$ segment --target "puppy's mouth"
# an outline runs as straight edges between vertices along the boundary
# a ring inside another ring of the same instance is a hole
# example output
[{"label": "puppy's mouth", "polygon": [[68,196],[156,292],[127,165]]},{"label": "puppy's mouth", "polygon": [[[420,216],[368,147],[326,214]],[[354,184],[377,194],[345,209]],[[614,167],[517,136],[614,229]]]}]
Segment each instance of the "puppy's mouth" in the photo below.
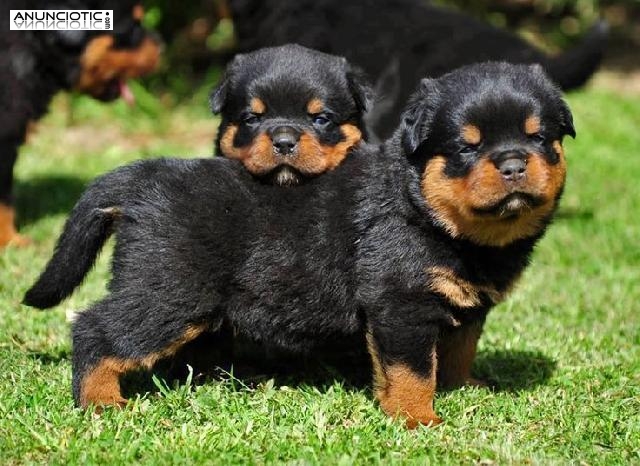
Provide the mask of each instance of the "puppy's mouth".
[{"label": "puppy's mouth", "polygon": [[496,203],[487,206],[472,208],[475,215],[496,217],[501,220],[508,220],[517,218],[524,214],[530,212],[544,204],[544,200],[542,197],[523,192],[515,192],[506,196]]},{"label": "puppy's mouth", "polygon": [[290,186],[295,186],[301,183],[303,179],[302,173],[297,170],[289,165],[284,164],[280,165],[274,169],[267,175],[268,181],[274,184],[287,187]]},{"label": "puppy's mouth", "polygon": [[114,78],[106,83],[103,91],[99,94],[94,96],[96,99],[107,102],[121,98],[129,105],[135,105],[135,97],[125,79],[121,78]]}]

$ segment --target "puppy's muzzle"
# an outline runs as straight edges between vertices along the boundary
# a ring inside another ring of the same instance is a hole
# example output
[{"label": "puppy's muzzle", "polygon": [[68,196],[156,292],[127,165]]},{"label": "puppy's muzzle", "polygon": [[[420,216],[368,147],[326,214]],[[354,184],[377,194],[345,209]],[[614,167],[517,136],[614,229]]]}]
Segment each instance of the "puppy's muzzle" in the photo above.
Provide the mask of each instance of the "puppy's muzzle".
[{"label": "puppy's muzzle", "polygon": [[518,182],[525,178],[527,167],[527,155],[516,151],[505,151],[492,158],[493,162],[505,181],[510,182]]},{"label": "puppy's muzzle", "polygon": [[296,155],[298,148],[298,143],[300,139],[301,133],[300,131],[290,126],[279,126],[269,131],[269,136],[271,137],[274,153],[281,156],[291,156]]}]

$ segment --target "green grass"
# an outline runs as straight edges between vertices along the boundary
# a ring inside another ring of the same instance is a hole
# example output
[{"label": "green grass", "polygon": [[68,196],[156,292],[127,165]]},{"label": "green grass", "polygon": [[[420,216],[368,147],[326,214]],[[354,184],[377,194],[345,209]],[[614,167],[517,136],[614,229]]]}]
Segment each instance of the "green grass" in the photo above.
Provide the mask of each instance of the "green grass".
[{"label": "green grass", "polygon": [[22,232],[35,239],[31,247],[0,252],[0,464],[118,464],[229,463],[354,464],[640,464],[640,154],[640,98],[613,94],[593,89],[569,96],[579,137],[565,144],[569,162],[569,178],[559,217],[538,247],[532,264],[512,296],[490,314],[475,367],[478,375],[496,381],[498,390],[467,388],[437,395],[436,408],[446,422],[437,428],[409,431],[382,415],[368,390],[351,389],[339,380],[325,385],[279,386],[268,380],[250,389],[233,379],[193,386],[164,387],[135,399],[131,410],[107,412],[100,417],[73,408],[70,390],[70,342],[66,312],[81,309],[104,293],[109,258],[103,256],[83,287],[57,309],[43,313],[18,304],[48,258],[67,213],[90,178],[133,159],[164,154],[203,155],[210,153],[215,121],[208,116],[203,95],[170,112],[162,112],[162,105],[149,97],[143,108],[131,110],[119,104],[104,107],[87,100],[58,99],[35,138],[23,150],[17,169],[17,197]]}]

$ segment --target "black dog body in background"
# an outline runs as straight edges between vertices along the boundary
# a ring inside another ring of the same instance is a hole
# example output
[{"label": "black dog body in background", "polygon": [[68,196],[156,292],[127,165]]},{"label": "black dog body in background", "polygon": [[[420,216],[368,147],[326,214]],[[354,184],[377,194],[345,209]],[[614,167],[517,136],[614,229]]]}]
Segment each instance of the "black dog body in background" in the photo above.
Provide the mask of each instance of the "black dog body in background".
[{"label": "black dog body in background", "polygon": [[9,244],[23,244],[27,241],[16,232],[12,205],[13,169],[20,145],[24,143],[28,126],[44,115],[53,96],[60,90],[75,90],[86,93],[99,100],[108,101],[129,93],[125,81],[152,71],[158,63],[160,50],[159,45],[139,24],[144,12],[136,0],[65,0],[54,5],[58,9],[110,9],[114,10],[113,31],[10,31],[8,23],[10,9],[52,9],[52,3],[44,0],[0,0],[0,8],[7,21],[0,33],[0,142],[0,248]]},{"label": "black dog body in background", "polygon": [[375,93],[380,100],[375,103],[367,119],[375,136],[386,139],[398,124],[400,114],[410,94],[423,76],[437,77],[464,65],[491,60],[515,63],[539,63],[565,91],[582,86],[598,67],[605,47],[607,28],[604,23],[597,23],[575,48],[553,57],[534,47],[513,33],[492,26],[462,13],[432,5],[423,0],[228,0],[240,53],[268,46],[295,43],[325,52],[344,56],[354,65],[361,67],[375,83]]}]

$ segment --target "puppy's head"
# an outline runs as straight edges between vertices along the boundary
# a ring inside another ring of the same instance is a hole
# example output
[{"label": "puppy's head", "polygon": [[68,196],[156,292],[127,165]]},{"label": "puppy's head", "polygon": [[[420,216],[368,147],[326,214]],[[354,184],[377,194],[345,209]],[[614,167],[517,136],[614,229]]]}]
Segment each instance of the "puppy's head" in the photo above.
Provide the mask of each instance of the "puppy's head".
[{"label": "puppy's head", "polygon": [[411,100],[396,138],[401,144],[411,163],[418,168],[421,178],[421,192],[436,222],[455,238],[463,238],[480,245],[502,247],[520,239],[535,237],[542,233],[555,210],[564,185],[566,166],[562,143],[564,135],[575,136],[571,114],[558,89],[549,80],[539,66],[513,65],[502,63],[486,63],[462,68],[436,80],[423,80],[419,90]]},{"label": "puppy's head", "polygon": [[226,157],[240,160],[251,173],[258,177],[280,185],[295,185],[307,178],[321,174],[338,166],[352,148],[360,142],[365,132],[362,119],[370,97],[370,91],[358,72],[352,69],[344,58],[329,55],[294,45],[266,48],[249,54],[237,56],[229,66],[221,82],[212,94],[210,99],[212,111],[222,115],[217,140],[217,151]]},{"label": "puppy's head", "polygon": [[48,5],[47,9],[113,9],[113,30],[103,31],[74,30],[50,31],[44,33],[45,46],[43,50],[43,60],[49,61],[49,69],[55,69],[63,82],[63,87],[71,88],[90,95],[99,100],[108,101],[121,97],[127,100],[133,97],[126,85],[126,79],[139,77],[151,72],[158,66],[160,53],[160,44],[141,24],[144,11],[138,0],[58,0],[58,2]]}]

